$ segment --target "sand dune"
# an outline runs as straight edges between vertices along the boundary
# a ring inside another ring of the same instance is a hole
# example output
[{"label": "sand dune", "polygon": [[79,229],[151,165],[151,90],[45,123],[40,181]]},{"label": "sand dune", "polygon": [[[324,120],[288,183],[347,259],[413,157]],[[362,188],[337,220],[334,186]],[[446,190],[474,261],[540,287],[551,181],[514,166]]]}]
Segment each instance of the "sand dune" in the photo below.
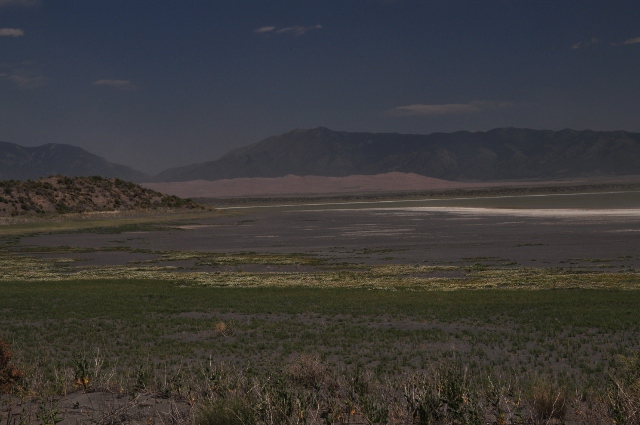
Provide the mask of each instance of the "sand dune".
[{"label": "sand dune", "polygon": [[462,188],[481,186],[477,184],[456,182],[427,177],[412,173],[391,172],[377,175],[355,175],[344,177],[301,176],[290,175],[276,178],[247,178],[225,179],[213,181],[198,180],[183,182],[155,183],[142,183],[141,186],[167,194],[188,198],[207,197],[219,198],[306,195],[341,194],[376,192],[409,191]]}]

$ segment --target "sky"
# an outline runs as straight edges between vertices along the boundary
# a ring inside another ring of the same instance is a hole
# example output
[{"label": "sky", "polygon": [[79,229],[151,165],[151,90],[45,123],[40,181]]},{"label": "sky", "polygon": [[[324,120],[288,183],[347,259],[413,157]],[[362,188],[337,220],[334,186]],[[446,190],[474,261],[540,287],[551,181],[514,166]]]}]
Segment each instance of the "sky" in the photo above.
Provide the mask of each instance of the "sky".
[{"label": "sky", "polygon": [[168,168],[216,159],[231,150],[297,128],[329,127],[333,130],[422,134],[510,127],[640,131],[640,1],[547,0],[298,0],[294,1],[150,0],[0,0],[0,140],[31,147],[56,142],[75,145],[111,160],[152,174]]}]

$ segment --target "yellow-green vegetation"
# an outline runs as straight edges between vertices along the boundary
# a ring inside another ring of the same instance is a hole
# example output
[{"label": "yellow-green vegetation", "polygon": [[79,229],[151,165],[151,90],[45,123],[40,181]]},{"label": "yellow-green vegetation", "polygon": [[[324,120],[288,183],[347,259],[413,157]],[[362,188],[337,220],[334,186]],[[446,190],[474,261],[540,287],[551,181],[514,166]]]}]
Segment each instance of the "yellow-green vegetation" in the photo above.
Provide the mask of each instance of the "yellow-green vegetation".
[{"label": "yellow-green vegetation", "polygon": [[17,181],[0,181],[0,217],[7,217],[61,213],[75,213],[101,211],[113,211],[162,208],[201,208],[198,204],[190,200],[184,200],[175,196],[169,196],[117,178],[105,178],[97,176],[87,177],[67,177],[59,175],[32,181],[23,182]]},{"label": "yellow-green vegetation", "polygon": [[107,211],[32,216],[0,217],[0,236],[27,235],[46,233],[112,233],[116,234],[128,231],[146,231],[163,230],[178,226],[185,220],[191,220],[203,217],[210,217],[233,214],[233,213],[213,211],[204,211],[200,209],[164,209],[160,208],[151,210]]},{"label": "yellow-green vegetation", "polygon": [[175,252],[164,253],[156,260],[146,261],[149,263],[157,261],[197,260],[196,265],[209,266],[251,264],[274,265],[321,265],[326,263],[323,260],[300,254],[287,254],[289,255],[246,253],[221,254],[202,252],[179,251]]},{"label": "yellow-green vegetation", "polygon": [[[491,267],[480,264],[465,266],[388,265],[334,264],[326,260],[300,254],[217,253],[197,252],[159,252],[123,247],[103,248],[102,251],[128,251],[157,254],[157,259],[127,265],[111,266],[83,266],[82,262],[66,256],[58,258],[36,258],[35,254],[67,254],[77,252],[97,252],[101,250],[62,247],[7,248],[0,250],[0,280],[61,281],[72,279],[149,279],[182,281],[191,284],[227,287],[314,287],[320,288],[341,287],[400,290],[510,289],[612,289],[633,290],[640,289],[640,273],[634,270],[618,271],[586,271],[578,269],[507,267]],[[242,271],[242,265],[293,265],[314,266],[312,270],[301,272],[272,271],[256,272]],[[195,260],[195,266],[213,266],[214,271],[194,271],[171,265],[172,261]],[[458,272],[459,277],[438,277],[439,272]],[[234,270],[215,271],[218,266],[237,266]]]}]

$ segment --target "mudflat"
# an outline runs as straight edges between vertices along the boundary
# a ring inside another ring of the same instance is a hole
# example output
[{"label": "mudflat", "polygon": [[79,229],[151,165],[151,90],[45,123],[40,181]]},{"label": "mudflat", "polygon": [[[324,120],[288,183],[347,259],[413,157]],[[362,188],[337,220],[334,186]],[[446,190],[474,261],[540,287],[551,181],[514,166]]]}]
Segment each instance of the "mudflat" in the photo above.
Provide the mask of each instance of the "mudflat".
[{"label": "mudflat", "polygon": [[62,246],[97,249],[120,249],[119,257],[89,254],[93,264],[124,264],[140,260],[132,250],[162,251],[247,252],[288,254],[301,253],[327,260],[371,264],[429,264],[433,265],[464,264],[474,259],[497,261],[520,267],[585,267],[634,268],[640,266],[640,192],[607,193],[536,196],[522,196],[360,203],[288,205],[248,208],[229,208],[224,215],[214,213],[167,225],[160,231],[141,230],[122,233],[118,236],[88,232],[43,234],[23,237],[19,241],[21,246]]}]

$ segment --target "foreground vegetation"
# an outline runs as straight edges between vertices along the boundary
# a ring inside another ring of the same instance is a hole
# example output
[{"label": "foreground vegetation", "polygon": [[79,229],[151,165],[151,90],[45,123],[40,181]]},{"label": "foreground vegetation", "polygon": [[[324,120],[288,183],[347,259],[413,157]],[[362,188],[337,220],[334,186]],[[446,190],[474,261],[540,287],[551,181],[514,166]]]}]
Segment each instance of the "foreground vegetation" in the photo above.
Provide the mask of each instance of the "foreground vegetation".
[{"label": "foreground vegetation", "polygon": [[143,394],[166,397],[178,403],[163,420],[204,423],[546,423],[562,420],[572,423],[604,423],[618,416],[618,423],[632,423],[637,408],[640,368],[636,353],[640,339],[639,292],[614,290],[564,290],[396,291],[341,288],[225,288],[196,285],[189,281],[122,280],[74,280],[47,282],[7,281],[0,283],[0,338],[12,344],[13,363],[24,375],[12,389],[13,398],[3,398],[5,406],[32,403],[32,423],[47,423],[36,418],[41,406],[51,413],[60,397],[80,391],[116,394],[130,406],[128,419],[113,423],[129,423],[136,420],[133,401]]},{"label": "foreground vegetation", "polygon": [[[211,217],[219,212],[193,213],[160,212],[142,216],[120,214],[118,221],[96,216],[28,221],[0,228],[0,341],[0,425],[43,424],[364,424],[469,424],[640,423],[640,278],[635,255],[613,258],[566,258],[556,268],[532,267],[497,257],[464,258],[452,263],[401,264],[388,257],[394,250],[383,247],[283,253],[172,251],[152,250],[140,233],[192,228],[199,213]],[[100,234],[94,247],[28,245],[26,236],[41,233],[78,232]],[[227,225],[240,226],[253,221],[230,216]],[[120,259],[116,266],[104,260],[111,255]],[[361,261],[374,254],[378,261]]]}]

